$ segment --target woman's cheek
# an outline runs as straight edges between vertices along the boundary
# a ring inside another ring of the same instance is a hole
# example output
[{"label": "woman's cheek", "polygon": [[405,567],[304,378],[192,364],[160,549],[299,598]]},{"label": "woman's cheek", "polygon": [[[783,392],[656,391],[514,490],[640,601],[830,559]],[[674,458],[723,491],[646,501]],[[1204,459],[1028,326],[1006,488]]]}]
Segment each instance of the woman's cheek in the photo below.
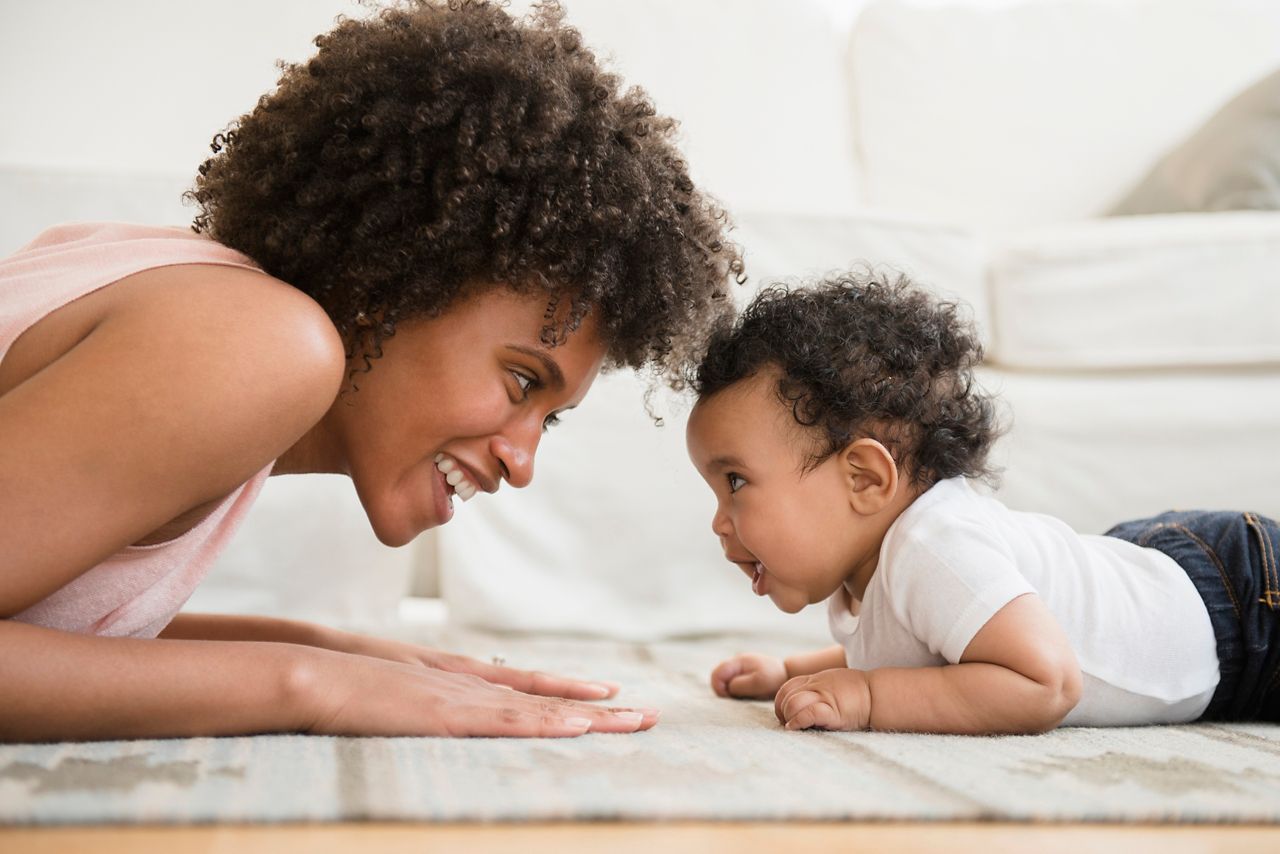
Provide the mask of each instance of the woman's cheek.
[{"label": "woman's cheek", "polygon": [[484,394],[472,392],[463,398],[461,407],[455,407],[456,423],[466,428],[462,431],[469,435],[485,435],[499,431],[509,418],[515,407],[505,390],[497,389]]}]

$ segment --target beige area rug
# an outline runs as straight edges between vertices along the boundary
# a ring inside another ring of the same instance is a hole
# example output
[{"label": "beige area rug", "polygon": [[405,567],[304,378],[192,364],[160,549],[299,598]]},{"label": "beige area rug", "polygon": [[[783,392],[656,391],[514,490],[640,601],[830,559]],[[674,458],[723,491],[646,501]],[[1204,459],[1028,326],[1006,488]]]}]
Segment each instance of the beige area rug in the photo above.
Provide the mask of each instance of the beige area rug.
[{"label": "beige area rug", "polygon": [[744,649],[787,650],[778,640],[724,639],[642,645],[565,639],[523,638],[424,628],[417,637],[482,657],[501,655],[514,665],[623,681],[622,702],[663,708],[663,721],[650,732],[633,736],[593,735],[573,740],[358,739],[288,736],[0,746],[0,822],[11,824],[260,822],[379,820],[484,821],[583,820],[959,820],[1181,822],[1280,822],[1280,725],[1204,725],[1119,729],[1062,729],[1043,736],[980,738],[871,733],[785,732],[775,723],[770,704],[717,699],[707,687],[708,672],[724,655]]}]

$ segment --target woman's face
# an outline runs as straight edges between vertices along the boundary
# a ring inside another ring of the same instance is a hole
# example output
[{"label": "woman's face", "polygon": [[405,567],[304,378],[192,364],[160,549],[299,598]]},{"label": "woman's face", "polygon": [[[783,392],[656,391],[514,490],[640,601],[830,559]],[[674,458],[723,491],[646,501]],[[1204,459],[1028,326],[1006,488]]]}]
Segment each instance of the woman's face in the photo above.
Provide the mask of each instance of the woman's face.
[{"label": "woman's face", "polygon": [[550,347],[541,341],[544,328],[563,319],[568,300],[559,305],[544,293],[522,294],[498,287],[465,298],[436,317],[398,323],[394,335],[383,342],[383,354],[368,373],[354,375],[358,390],[340,396],[318,427],[329,468],[350,474],[377,537],[388,546],[401,546],[426,529],[448,522],[453,513],[453,501],[497,490],[504,479],[518,489],[532,481],[535,452],[543,432],[555,422],[556,414],[579,404],[599,371],[605,354],[592,313],[563,343]]}]

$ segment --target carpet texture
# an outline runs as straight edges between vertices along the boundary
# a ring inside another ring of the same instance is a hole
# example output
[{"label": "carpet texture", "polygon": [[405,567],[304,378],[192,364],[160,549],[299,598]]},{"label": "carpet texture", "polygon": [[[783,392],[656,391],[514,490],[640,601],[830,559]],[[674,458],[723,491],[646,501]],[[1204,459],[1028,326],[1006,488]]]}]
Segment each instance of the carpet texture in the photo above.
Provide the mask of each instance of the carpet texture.
[{"label": "carpet texture", "polygon": [[777,640],[720,639],[643,645],[422,630],[416,638],[480,656],[502,655],[513,665],[624,682],[621,702],[663,708],[662,722],[648,734],[593,735],[571,740],[352,738],[276,736],[0,746],[0,822],[13,824],[260,822],[366,820],[511,821],[629,819],[771,820],[776,819],[1111,821],[1134,822],[1280,822],[1280,725],[1197,725],[1119,729],[1064,729],[1034,737],[959,737],[872,733],[785,732],[775,722],[770,704],[717,699],[706,686],[710,668],[726,655],[740,650],[789,651]]}]

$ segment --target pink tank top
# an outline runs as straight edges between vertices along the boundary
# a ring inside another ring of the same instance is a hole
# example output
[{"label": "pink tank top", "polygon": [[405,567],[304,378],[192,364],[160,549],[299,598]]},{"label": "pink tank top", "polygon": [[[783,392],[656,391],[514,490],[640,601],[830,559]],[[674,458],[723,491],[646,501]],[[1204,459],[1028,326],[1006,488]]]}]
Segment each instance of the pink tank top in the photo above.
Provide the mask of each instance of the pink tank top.
[{"label": "pink tank top", "polygon": [[[155,637],[182,607],[244,518],[273,467],[269,465],[237,489],[195,527],[171,541],[155,545],[127,547],[11,619],[67,631],[104,636]],[[180,264],[217,264],[260,270],[249,257],[183,228],[152,227],[118,223],[72,223],[48,229],[12,256],[0,260],[0,360],[24,331],[53,311],[93,291],[147,269]]]}]

